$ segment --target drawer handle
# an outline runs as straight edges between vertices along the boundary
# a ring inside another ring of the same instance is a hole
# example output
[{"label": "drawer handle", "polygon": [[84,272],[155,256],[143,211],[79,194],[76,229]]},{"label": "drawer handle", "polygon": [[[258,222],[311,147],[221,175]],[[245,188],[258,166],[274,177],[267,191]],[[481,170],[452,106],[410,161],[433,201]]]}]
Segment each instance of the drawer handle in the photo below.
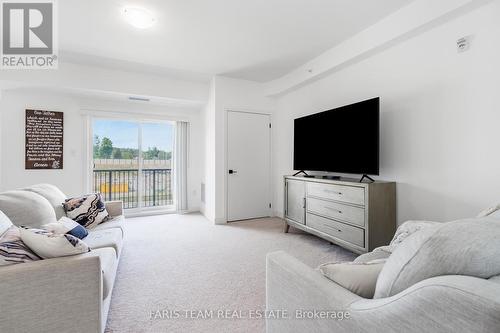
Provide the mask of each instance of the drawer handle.
[{"label": "drawer handle", "polygon": [[342,211],[336,209],[326,206],[324,206],[324,208],[329,210],[334,211],[340,214],[342,214]]},{"label": "drawer handle", "polygon": [[336,230],[338,232],[342,232],[342,230],[331,226],[327,224],[324,224],[322,225],[330,229]]},{"label": "drawer handle", "polygon": [[334,194],[341,195],[344,193],[336,191],[325,189],[324,188],[324,192],[330,193]]}]

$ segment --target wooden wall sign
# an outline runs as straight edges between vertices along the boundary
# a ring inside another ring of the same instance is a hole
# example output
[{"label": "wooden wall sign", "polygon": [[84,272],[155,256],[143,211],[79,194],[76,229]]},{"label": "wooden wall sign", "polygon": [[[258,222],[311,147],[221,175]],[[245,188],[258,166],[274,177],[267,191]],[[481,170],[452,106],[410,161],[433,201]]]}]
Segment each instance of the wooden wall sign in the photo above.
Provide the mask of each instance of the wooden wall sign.
[{"label": "wooden wall sign", "polygon": [[64,129],[63,112],[59,112],[36,110],[30,110],[26,109],[25,142],[25,169],[63,169],[63,139]]}]

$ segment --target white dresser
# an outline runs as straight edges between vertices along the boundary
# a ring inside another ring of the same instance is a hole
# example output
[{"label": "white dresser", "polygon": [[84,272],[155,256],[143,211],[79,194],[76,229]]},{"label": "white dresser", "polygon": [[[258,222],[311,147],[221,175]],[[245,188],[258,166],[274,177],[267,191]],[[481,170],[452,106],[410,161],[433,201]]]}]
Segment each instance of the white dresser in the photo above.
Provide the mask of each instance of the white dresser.
[{"label": "white dresser", "polygon": [[396,183],[379,181],[369,183],[360,183],[353,179],[338,180],[285,176],[285,198],[284,213],[286,224],[285,233],[292,226],[318,236],[338,245],[357,253],[365,253],[379,246],[386,245],[390,242],[396,229]]}]

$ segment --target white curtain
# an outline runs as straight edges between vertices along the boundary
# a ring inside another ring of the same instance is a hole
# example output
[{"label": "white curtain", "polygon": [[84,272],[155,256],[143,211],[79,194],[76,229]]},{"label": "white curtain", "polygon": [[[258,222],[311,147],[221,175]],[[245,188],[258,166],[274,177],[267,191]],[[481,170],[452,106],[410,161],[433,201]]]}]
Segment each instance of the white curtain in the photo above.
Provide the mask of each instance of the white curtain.
[{"label": "white curtain", "polygon": [[176,210],[179,212],[184,212],[188,210],[187,187],[187,177],[188,155],[188,140],[189,124],[186,122],[178,121],[176,124],[175,149],[174,153],[175,193]]}]

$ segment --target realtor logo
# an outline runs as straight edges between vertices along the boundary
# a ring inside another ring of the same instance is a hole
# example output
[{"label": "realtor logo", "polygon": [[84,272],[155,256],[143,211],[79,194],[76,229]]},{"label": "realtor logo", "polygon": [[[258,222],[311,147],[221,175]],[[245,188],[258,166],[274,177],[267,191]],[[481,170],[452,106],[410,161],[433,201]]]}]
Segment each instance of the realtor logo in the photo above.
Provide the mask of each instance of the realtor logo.
[{"label": "realtor logo", "polygon": [[53,0],[23,2],[12,0],[1,0],[2,36],[1,68],[6,69],[57,69],[57,53],[55,33],[56,22],[55,1]]}]

